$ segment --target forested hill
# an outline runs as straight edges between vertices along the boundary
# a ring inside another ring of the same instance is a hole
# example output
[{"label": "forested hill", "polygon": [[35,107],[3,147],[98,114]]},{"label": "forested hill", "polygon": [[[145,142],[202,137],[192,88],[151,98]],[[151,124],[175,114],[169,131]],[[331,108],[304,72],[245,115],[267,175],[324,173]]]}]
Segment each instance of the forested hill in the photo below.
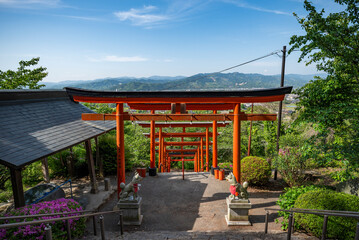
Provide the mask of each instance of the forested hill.
[{"label": "forested hill", "polygon": [[[233,73],[229,73],[225,74],[217,74],[210,76],[207,74],[199,74],[189,77],[162,77],[156,76],[148,78],[129,78],[125,77],[119,78],[115,78],[99,79],[91,81],[68,81],[56,83],[44,83],[47,89],[60,89],[67,86],[87,89],[102,90],[135,91],[168,90],[184,90],[215,89],[253,88],[271,88],[280,86],[280,75],[267,75],[255,74]],[[289,74],[285,76],[285,85],[297,88],[302,86],[313,79],[313,75],[305,75]]]}]

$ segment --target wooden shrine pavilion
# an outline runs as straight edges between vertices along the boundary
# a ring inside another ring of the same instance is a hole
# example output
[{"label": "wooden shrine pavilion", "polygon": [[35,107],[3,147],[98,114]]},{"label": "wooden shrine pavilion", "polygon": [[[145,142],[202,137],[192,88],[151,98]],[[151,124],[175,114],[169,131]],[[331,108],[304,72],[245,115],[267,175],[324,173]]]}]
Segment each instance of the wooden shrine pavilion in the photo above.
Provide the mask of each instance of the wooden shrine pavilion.
[{"label": "wooden shrine pavilion", "polygon": [[[47,169],[47,157],[61,151],[84,142],[86,147],[87,158],[91,183],[91,192],[95,193],[98,189],[97,188],[96,178],[91,148],[91,139],[116,128],[114,122],[86,122],[81,120],[81,113],[95,113],[82,105],[72,101],[64,90],[0,90],[0,164],[4,165],[10,169],[11,178],[15,207],[20,207],[25,205],[24,193],[21,174],[22,169],[33,162],[41,160],[44,168]],[[49,181],[48,170],[47,172],[47,181]]]}]

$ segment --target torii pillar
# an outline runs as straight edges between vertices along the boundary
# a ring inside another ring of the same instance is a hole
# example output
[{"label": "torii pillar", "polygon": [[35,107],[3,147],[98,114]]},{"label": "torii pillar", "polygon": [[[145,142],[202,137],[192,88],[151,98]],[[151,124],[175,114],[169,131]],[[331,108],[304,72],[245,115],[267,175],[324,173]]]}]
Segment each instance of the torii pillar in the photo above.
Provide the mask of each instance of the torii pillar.
[{"label": "torii pillar", "polygon": [[208,173],[209,169],[209,129],[207,126],[206,131],[206,170]]},{"label": "torii pillar", "polygon": [[[213,141],[212,150],[212,167],[213,169],[218,167],[217,156],[217,121],[213,121],[212,137]],[[217,114],[217,111],[215,110],[214,109],[213,114]]]},{"label": "torii pillar", "polygon": [[125,183],[125,158],[124,137],[124,128],[123,107],[123,103],[117,103],[116,106],[116,132],[117,152],[117,166],[118,186],[118,190],[117,195],[118,193],[118,198],[121,191],[120,185],[122,182]]},{"label": "torii pillar", "polygon": [[[156,172],[155,159],[155,122],[153,119],[150,123],[150,161],[149,176],[156,176]],[[153,110],[152,109],[151,114],[153,114],[156,112]]]},{"label": "torii pillar", "polygon": [[234,108],[233,127],[233,173],[238,183],[242,182],[241,181],[241,159],[240,144],[240,140],[241,122],[239,117],[241,104],[237,103]]}]

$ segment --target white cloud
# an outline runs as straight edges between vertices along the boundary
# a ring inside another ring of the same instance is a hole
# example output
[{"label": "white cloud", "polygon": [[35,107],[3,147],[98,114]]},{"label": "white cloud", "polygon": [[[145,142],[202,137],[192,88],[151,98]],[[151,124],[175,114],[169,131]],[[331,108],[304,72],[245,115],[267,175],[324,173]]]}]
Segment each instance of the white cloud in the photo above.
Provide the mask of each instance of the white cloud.
[{"label": "white cloud", "polygon": [[121,11],[113,13],[118,17],[120,21],[124,21],[128,20],[132,22],[135,25],[152,25],[158,23],[160,23],[169,19],[169,17],[164,15],[153,13],[158,9],[154,6],[144,6],[144,7],[140,9],[136,9],[132,8],[128,11]]},{"label": "white cloud", "polygon": [[127,57],[122,57],[113,55],[109,55],[102,58],[96,59],[92,58],[88,59],[93,62],[141,62],[148,61],[148,59],[141,57],[137,56]]},{"label": "white cloud", "polygon": [[151,5],[142,7],[137,9],[133,8],[127,11],[118,11],[113,14],[121,21],[130,21],[133,25],[146,27],[147,28],[151,28],[155,26],[160,26],[172,22],[185,21],[189,19],[194,16],[196,12],[203,10],[213,0],[193,0],[189,1],[177,0],[171,0],[167,6],[161,9]]},{"label": "white cloud", "polygon": [[220,0],[223,2],[232,4],[238,7],[243,8],[249,9],[261,12],[265,12],[272,13],[280,15],[285,15],[292,16],[292,13],[285,12],[278,10],[272,9],[268,9],[255,6],[249,4],[244,1],[226,0]]},{"label": "white cloud", "polygon": [[104,21],[104,19],[93,17],[78,16],[68,15],[55,15],[53,16],[64,17],[73,19],[77,19],[87,21]]}]

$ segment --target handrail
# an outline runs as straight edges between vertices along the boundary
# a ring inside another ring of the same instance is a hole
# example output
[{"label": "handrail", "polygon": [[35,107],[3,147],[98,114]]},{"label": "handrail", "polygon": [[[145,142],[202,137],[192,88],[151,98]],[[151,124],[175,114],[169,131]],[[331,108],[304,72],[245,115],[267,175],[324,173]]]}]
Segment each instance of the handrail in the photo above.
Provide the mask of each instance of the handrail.
[{"label": "handrail", "polygon": [[[5,229],[15,227],[19,227],[27,225],[34,225],[43,223],[47,223],[59,221],[66,221],[67,235],[69,240],[70,238],[71,240],[71,233],[69,221],[70,219],[74,219],[86,217],[93,217],[94,235],[96,235],[97,234],[95,222],[95,216],[101,215],[100,216],[101,236],[103,240],[105,239],[104,226],[104,220],[103,215],[106,214],[120,212],[120,227],[121,235],[123,235],[123,211],[121,210],[112,210],[114,211],[99,212],[88,214],[79,215],[56,218],[47,219],[43,220],[35,220],[27,222],[11,223],[4,224],[0,224],[0,230],[1,228]],[[46,230],[46,236],[49,236],[50,239],[52,239],[51,227],[44,230]],[[59,213],[56,215],[60,215],[64,213]],[[75,214],[78,212],[73,212],[71,213]],[[24,216],[19,216],[22,217]]]},{"label": "handrail", "polygon": [[0,221],[16,219],[22,219],[31,218],[42,217],[51,216],[62,215],[73,214],[82,213],[91,212],[95,212],[97,211],[89,210],[83,210],[85,211],[69,212],[54,213],[48,214],[44,214],[26,215],[15,216],[7,217],[0,217]]},{"label": "handrail", "polygon": [[[334,216],[343,217],[347,217],[358,218],[359,220],[359,212],[352,212],[355,214],[347,214],[349,213],[340,214],[341,211],[331,212],[329,211],[331,210],[326,210],[329,212],[322,212],[321,210],[309,209],[304,209],[292,210],[277,209],[269,208],[265,208],[264,210],[280,211],[294,213],[302,213],[306,214],[323,215]],[[314,210],[312,211],[306,211],[308,210]],[[303,210],[305,211],[300,211]]]},{"label": "handrail", "polygon": [[[328,216],[346,217],[355,218],[359,220],[359,212],[345,211],[328,210],[312,209],[307,209],[293,208],[289,210],[284,209],[268,208],[263,208],[266,212],[265,221],[265,227],[264,231],[266,235],[268,231],[268,228],[269,211],[285,212],[289,212],[290,214],[288,220],[288,229],[287,240],[291,240],[292,227],[294,231],[294,218],[293,213],[311,214],[318,215],[323,215],[324,219],[323,223],[322,234],[321,239],[324,240],[326,239]],[[355,240],[359,240],[359,223],[358,221],[356,229]]]},{"label": "handrail", "polygon": [[295,210],[308,211],[323,212],[339,213],[343,213],[350,214],[358,215],[359,213],[359,212],[349,211],[344,211],[330,210],[314,209],[305,209],[295,208],[291,208],[291,210]]},{"label": "handrail", "polygon": [[42,196],[30,204],[30,205],[38,203],[39,201],[49,195],[53,192],[60,188],[62,186],[69,182],[70,182],[71,196],[71,198],[73,198],[72,187],[72,183],[71,179],[70,179],[55,187],[55,189],[51,190],[52,191],[46,193]]}]

